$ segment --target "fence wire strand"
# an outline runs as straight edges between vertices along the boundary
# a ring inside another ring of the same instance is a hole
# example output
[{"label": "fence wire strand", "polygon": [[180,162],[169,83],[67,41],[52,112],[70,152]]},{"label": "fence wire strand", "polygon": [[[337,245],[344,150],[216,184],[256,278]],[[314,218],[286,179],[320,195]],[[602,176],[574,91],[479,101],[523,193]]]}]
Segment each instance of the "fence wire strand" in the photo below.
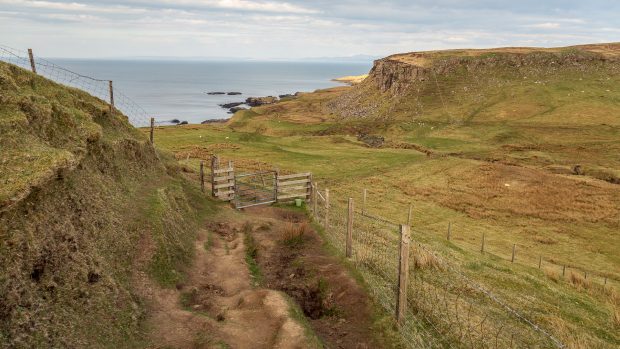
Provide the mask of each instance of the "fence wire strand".
[{"label": "fence wire strand", "polygon": [[[472,280],[461,271],[460,267],[436,254],[427,246],[416,239],[417,231],[413,231],[409,252],[409,280],[407,286],[407,304],[404,318],[399,330],[403,343],[409,348],[565,348],[561,342],[532,320],[510,306],[497,295]],[[364,212],[355,211],[353,215],[353,232],[351,261],[367,283],[370,296],[389,313],[395,313],[398,290],[399,252],[400,241],[399,223]],[[316,205],[312,205],[311,211],[316,222],[325,228],[325,237],[341,254],[345,256],[348,213],[347,204],[331,198],[327,207],[326,193],[315,194]]]},{"label": "fence wire strand", "polygon": [[[72,71],[40,57],[35,57],[34,60],[37,74],[58,83],[84,91],[108,104],[111,100],[109,84],[109,80],[95,78]],[[131,124],[136,127],[146,127],[150,125],[150,114],[146,112],[143,108],[130,98],[114,87],[113,89],[114,109],[123,113]],[[27,70],[31,71],[31,64],[28,52],[19,50],[2,45],[0,45],[0,60]]]}]

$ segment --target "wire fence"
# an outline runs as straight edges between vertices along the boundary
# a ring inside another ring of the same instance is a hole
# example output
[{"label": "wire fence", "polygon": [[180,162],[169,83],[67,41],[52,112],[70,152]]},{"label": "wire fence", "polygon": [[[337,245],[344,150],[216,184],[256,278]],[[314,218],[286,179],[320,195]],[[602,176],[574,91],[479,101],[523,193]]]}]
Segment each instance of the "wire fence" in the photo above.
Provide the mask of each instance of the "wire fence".
[{"label": "wire fence", "polygon": [[[474,281],[461,272],[460,267],[434,253],[429,247],[412,238],[409,247],[409,269],[405,310],[399,331],[406,346],[410,348],[565,348],[564,344],[535,322],[504,302],[500,297]],[[388,312],[397,312],[397,295],[400,287],[399,274],[401,237],[399,233],[400,225],[383,218],[371,215],[361,210],[352,210],[330,197],[329,191],[315,190],[314,201],[310,205],[313,219],[325,229],[325,236],[329,243],[339,251],[347,251],[348,222],[352,221],[351,260],[369,286],[370,295]],[[353,212],[352,220],[349,219],[349,212]]]},{"label": "wire fence", "polygon": [[56,82],[67,86],[77,88],[84,91],[108,104],[112,105],[112,111],[117,110],[123,113],[128,119],[131,124],[136,127],[145,127],[149,126],[151,117],[143,108],[130,98],[117,89],[113,88],[113,83],[109,80],[101,79],[88,76],[72,71],[40,57],[32,57],[30,52],[18,50],[4,45],[0,45],[0,61],[6,62],[34,72],[39,75]]}]

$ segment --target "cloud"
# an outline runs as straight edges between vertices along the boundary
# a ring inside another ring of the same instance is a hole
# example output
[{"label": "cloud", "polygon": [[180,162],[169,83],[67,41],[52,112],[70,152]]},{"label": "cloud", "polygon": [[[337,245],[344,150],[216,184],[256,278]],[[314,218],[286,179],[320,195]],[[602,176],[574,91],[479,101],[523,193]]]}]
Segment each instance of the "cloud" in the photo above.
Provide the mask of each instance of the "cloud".
[{"label": "cloud", "polygon": [[522,0],[518,2],[505,0],[339,0],[122,0],[0,0],[0,32],[11,34],[0,39],[0,44],[19,47],[36,47],[46,55],[76,57],[141,56],[243,56],[267,59],[271,57],[345,56],[359,54],[378,56],[407,51],[471,47],[518,46],[558,46],[590,42],[613,41],[618,34],[616,14],[620,12],[620,1],[591,0],[587,2],[574,0]]}]

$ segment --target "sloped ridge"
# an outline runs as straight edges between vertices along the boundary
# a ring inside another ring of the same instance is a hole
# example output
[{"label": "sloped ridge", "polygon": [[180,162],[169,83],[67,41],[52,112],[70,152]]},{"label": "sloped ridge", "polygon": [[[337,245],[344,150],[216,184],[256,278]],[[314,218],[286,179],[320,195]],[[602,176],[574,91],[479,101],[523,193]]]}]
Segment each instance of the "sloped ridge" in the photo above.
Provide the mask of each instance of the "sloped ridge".
[{"label": "sloped ridge", "polygon": [[60,85],[18,67],[0,62],[0,146],[3,150],[0,154],[0,211],[22,200],[35,188],[41,187],[50,180],[76,167],[84,157],[89,143],[95,142],[104,136],[102,124],[114,124],[114,130],[105,137],[133,136],[137,135],[121,113],[110,114],[106,103],[80,90]]}]

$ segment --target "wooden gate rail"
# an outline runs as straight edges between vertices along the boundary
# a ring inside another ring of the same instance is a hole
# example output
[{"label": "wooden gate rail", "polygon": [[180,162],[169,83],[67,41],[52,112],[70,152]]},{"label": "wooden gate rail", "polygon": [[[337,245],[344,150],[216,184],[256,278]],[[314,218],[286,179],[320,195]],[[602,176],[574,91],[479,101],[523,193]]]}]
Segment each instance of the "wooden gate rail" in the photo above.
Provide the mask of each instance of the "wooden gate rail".
[{"label": "wooden gate rail", "polygon": [[291,201],[297,198],[301,198],[305,200],[309,200],[312,192],[312,173],[299,173],[301,174],[281,175],[277,175],[276,180],[277,185],[276,188],[278,201]]},{"label": "wooden gate rail", "polygon": [[230,201],[234,199],[235,191],[234,189],[235,185],[235,180],[234,169],[231,162],[227,168],[220,169],[218,168],[212,168],[212,187],[213,195],[221,200],[226,201]]}]

